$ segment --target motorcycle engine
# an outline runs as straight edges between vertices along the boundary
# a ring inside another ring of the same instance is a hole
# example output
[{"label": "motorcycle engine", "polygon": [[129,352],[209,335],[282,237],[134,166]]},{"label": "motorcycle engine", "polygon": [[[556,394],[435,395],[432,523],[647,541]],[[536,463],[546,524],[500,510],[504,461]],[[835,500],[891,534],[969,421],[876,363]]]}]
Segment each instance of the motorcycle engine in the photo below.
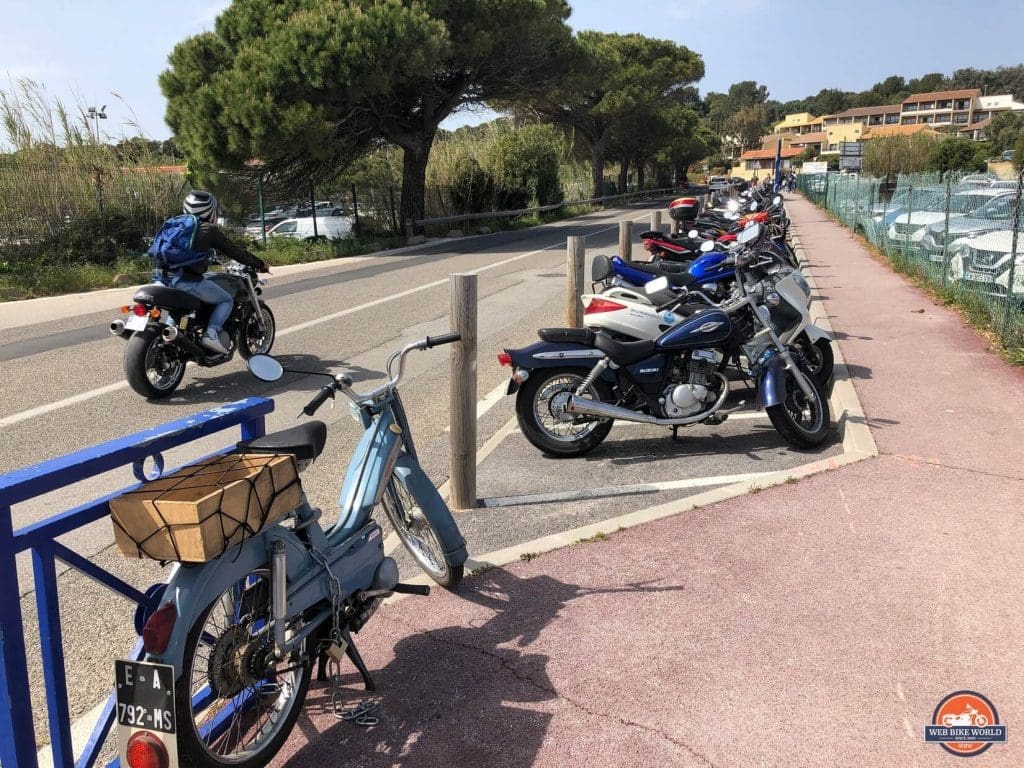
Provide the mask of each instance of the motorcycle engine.
[{"label": "motorcycle engine", "polygon": [[696,414],[705,409],[718,395],[712,388],[712,375],[718,364],[718,354],[713,350],[695,350],[684,360],[680,361],[681,365],[673,368],[673,379],[678,382],[685,382],[671,385],[664,390],[660,399],[667,418],[680,418]]}]

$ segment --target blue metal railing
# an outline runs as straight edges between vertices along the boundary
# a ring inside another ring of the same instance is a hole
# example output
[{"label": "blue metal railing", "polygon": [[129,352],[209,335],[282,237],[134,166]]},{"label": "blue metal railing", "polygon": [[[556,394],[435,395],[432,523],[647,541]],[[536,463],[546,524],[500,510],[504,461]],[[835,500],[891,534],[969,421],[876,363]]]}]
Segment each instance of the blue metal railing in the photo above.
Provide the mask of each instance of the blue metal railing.
[{"label": "blue metal railing", "polygon": [[[61,561],[139,605],[150,607],[151,598],[57,541],[56,538],[109,515],[109,500],[139,485],[115,492],[15,531],[11,506],[95,476],[131,464],[139,481],[145,480],[144,461],[152,459],[162,466],[161,452],[239,425],[243,439],[252,439],[265,433],[265,415],[275,409],[272,399],[250,398],[0,476],[0,678],[0,764],[5,768],[34,768],[38,765],[16,559],[20,552],[31,550],[52,755],[55,768],[92,768],[112,724],[115,710],[109,699],[77,765],[73,753],[57,586],[56,560]],[[141,654],[141,642],[132,651],[133,659]],[[212,455],[231,450],[231,445]]]}]

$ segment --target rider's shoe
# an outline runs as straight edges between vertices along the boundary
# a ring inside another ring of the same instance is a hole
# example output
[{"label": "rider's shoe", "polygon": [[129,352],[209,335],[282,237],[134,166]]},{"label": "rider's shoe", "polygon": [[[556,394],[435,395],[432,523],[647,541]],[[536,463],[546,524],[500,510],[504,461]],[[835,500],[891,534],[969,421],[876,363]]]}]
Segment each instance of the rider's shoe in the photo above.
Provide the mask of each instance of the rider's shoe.
[{"label": "rider's shoe", "polygon": [[217,333],[208,333],[203,336],[201,342],[202,346],[207,349],[224,355],[229,354],[229,351],[221,342]]}]

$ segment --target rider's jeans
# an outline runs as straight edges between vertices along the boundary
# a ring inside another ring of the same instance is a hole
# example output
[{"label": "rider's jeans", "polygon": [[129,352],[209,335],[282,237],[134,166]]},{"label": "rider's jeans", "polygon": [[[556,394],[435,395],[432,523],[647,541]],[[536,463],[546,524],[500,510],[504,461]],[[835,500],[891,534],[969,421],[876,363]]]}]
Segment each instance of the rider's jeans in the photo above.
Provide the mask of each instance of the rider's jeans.
[{"label": "rider's jeans", "polygon": [[211,313],[207,327],[207,334],[213,336],[221,330],[232,310],[233,301],[230,295],[222,288],[214,282],[208,279],[196,282],[187,281],[177,277],[171,281],[171,286],[196,296],[201,302],[215,305]]}]

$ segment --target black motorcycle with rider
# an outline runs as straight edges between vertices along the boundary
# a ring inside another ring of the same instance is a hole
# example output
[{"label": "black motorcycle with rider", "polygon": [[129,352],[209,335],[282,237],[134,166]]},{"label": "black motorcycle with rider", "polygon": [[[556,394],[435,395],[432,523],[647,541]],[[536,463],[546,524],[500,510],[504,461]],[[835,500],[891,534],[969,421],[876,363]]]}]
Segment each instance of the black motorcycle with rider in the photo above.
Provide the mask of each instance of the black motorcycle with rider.
[{"label": "black motorcycle with rider", "polygon": [[[111,334],[127,339],[124,360],[125,377],[133,390],[152,400],[171,395],[182,381],[188,361],[206,368],[229,362],[236,352],[244,358],[271,352],[277,328],[271,310],[261,298],[263,282],[258,273],[270,273],[266,263],[229,238],[217,224],[218,201],[211,193],[196,190],[184,200],[182,215],[168,219],[159,230],[148,253],[154,260],[153,282],[136,290],[131,304],[121,308],[121,315],[110,324]],[[223,271],[208,271],[219,255],[226,260]]]}]

